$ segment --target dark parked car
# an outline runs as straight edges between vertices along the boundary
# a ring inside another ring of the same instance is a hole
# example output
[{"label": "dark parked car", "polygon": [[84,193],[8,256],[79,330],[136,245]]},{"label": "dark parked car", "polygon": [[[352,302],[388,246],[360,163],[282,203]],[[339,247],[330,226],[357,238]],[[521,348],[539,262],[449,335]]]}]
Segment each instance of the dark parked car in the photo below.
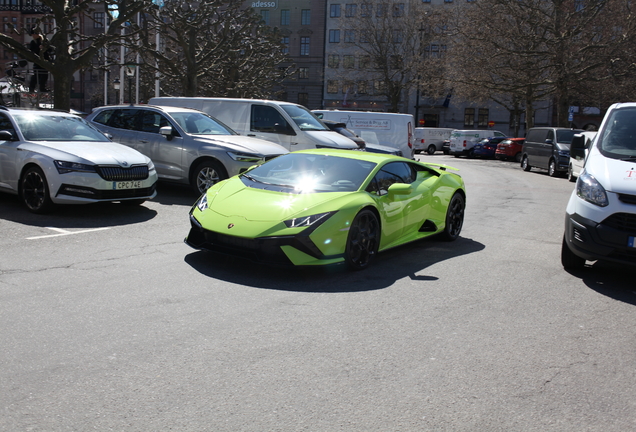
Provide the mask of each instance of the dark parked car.
[{"label": "dark parked car", "polygon": [[521,166],[524,171],[529,171],[534,167],[548,170],[548,174],[552,177],[554,177],[567,172],[570,160],[570,145],[574,135],[582,132],[584,130],[552,127],[537,127],[529,129],[522,149]]},{"label": "dark parked car", "polygon": [[494,158],[496,149],[498,144],[503,141],[509,138],[505,137],[488,137],[490,138],[485,138],[478,142],[474,147],[472,155],[475,157],[484,158]]}]

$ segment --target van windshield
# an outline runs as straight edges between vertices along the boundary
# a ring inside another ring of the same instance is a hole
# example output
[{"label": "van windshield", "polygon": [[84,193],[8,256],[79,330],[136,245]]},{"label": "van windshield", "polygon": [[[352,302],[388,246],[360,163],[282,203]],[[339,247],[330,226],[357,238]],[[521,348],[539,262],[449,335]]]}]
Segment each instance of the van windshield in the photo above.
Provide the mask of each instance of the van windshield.
[{"label": "van windshield", "polygon": [[604,124],[603,128],[599,134],[599,138],[597,144],[599,151],[606,157],[617,159],[625,159],[632,160],[636,159],[636,107],[629,107],[614,110],[610,113]]},{"label": "van windshield", "polygon": [[191,112],[172,112],[171,115],[174,120],[181,126],[186,133],[197,135],[238,135],[238,133],[219,121],[206,114],[197,112]]},{"label": "van windshield", "polygon": [[308,110],[302,107],[294,105],[280,105],[283,109],[293,120],[302,131],[329,131],[329,129],[321,123],[315,115]]}]

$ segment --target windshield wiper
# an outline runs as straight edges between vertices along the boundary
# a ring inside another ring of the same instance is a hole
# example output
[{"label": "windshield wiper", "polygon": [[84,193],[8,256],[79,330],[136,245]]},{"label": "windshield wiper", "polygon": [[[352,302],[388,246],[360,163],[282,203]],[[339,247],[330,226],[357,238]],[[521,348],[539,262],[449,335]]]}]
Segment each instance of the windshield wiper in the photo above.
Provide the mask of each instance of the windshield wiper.
[{"label": "windshield wiper", "polygon": [[625,157],[620,159],[620,160],[625,161],[636,161],[636,155],[632,155],[632,156]]}]

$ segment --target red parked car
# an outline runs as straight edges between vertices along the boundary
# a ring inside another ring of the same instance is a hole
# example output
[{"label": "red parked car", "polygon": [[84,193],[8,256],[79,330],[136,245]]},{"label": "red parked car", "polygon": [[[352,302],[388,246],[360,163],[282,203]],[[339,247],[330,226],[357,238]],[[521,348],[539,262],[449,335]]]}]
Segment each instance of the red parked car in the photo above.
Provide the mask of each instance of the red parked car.
[{"label": "red parked car", "polygon": [[525,143],[525,138],[508,138],[499,143],[495,152],[495,158],[502,160],[513,160],[520,163],[521,157],[521,152],[524,141]]}]

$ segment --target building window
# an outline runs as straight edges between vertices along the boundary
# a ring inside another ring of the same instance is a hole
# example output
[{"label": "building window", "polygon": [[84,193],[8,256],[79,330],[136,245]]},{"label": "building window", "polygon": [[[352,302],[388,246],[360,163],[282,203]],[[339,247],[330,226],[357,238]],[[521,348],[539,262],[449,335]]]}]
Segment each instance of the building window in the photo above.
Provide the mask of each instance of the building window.
[{"label": "building window", "polygon": [[333,18],[339,18],[341,15],[341,5],[339,4],[332,4],[330,7],[330,17]]},{"label": "building window", "polygon": [[299,67],[298,70],[298,78],[301,79],[309,79],[309,68],[307,67]]},{"label": "building window", "polygon": [[370,68],[371,64],[371,56],[369,55],[361,55],[359,61],[359,69],[363,69],[362,70]]},{"label": "building window", "polygon": [[344,55],[343,58],[343,67],[347,69],[353,69],[355,66],[355,56],[353,55]]},{"label": "building window", "polygon": [[298,98],[297,102],[298,104],[303,106],[308,107],[309,103],[309,97],[308,93],[304,93],[299,92],[298,94]]},{"label": "building window", "polygon": [[353,94],[355,90],[354,87],[354,82],[352,81],[346,81],[343,83],[343,87],[342,92],[346,95]]},{"label": "building window", "polygon": [[336,54],[330,54],[328,57],[328,67],[331,68],[339,68],[339,62],[340,56]]},{"label": "building window", "polygon": [[335,94],[338,93],[338,81],[336,80],[328,80],[327,83],[327,93],[331,94]]},{"label": "building window", "polygon": [[470,127],[470,128],[474,127],[475,117],[475,109],[473,108],[465,108],[464,119],[464,126],[466,127]]},{"label": "building window", "polygon": [[404,7],[405,7],[404,3],[401,3],[393,5],[393,16],[396,17],[400,17],[404,15]]},{"label": "building window", "polygon": [[444,0],[445,3],[451,3],[454,1],[452,0]]},{"label": "building window", "polygon": [[310,25],[311,23],[311,10],[307,9],[303,9],[302,11],[301,9],[301,25]]},{"label": "building window", "polygon": [[282,53],[285,54],[289,54],[289,48],[290,38],[287,36],[285,36],[281,38],[281,42],[283,46],[282,49]]},{"label": "building window", "polygon": [[360,94],[367,94],[368,90],[368,85],[367,81],[363,80],[357,82],[357,93]]},{"label": "building window", "polygon": [[262,10],[260,11],[261,15],[261,19],[265,25],[270,25],[270,11],[268,10]]},{"label": "building window", "polygon": [[431,3],[431,0],[422,0],[422,3]]},{"label": "building window", "polygon": [[286,9],[283,9],[282,11],[281,9],[280,25],[286,26],[290,25],[290,10]]},{"label": "building window", "polygon": [[386,4],[378,4],[377,6],[376,13],[376,17],[382,17],[386,15],[387,6],[389,6]]},{"label": "building window", "polygon": [[355,4],[346,4],[345,7],[345,17],[355,17],[357,12],[357,5]]},{"label": "building window", "polygon": [[368,3],[364,3],[362,4],[361,5],[361,16],[364,17],[371,17],[372,15],[372,13],[373,5]]},{"label": "building window", "polygon": [[355,30],[345,30],[344,35],[344,42],[347,43],[354,43],[355,41]]},{"label": "building window", "polygon": [[103,28],[105,23],[105,16],[104,12],[96,12],[93,14],[94,28]]},{"label": "building window", "polygon": [[402,56],[398,55],[390,55],[391,68],[394,69],[398,70],[403,68],[403,60]]},{"label": "building window", "polygon": [[376,80],[378,81],[374,81],[373,86],[374,84],[374,93],[377,94],[384,94],[386,90],[386,86],[384,81],[382,80]]},{"label": "building window", "polygon": [[310,38],[308,37],[301,37],[300,40],[300,55],[303,56],[309,56],[310,42]]},{"label": "building window", "polygon": [[340,41],[340,30],[329,30],[329,42],[332,43],[339,43]]},{"label": "building window", "polygon": [[403,41],[403,31],[401,30],[393,30],[392,35],[392,42],[395,43],[402,43]]},{"label": "building window", "polygon": [[478,113],[478,126],[481,127],[486,127],[488,126],[489,114],[489,110],[486,108],[479,108]]}]

